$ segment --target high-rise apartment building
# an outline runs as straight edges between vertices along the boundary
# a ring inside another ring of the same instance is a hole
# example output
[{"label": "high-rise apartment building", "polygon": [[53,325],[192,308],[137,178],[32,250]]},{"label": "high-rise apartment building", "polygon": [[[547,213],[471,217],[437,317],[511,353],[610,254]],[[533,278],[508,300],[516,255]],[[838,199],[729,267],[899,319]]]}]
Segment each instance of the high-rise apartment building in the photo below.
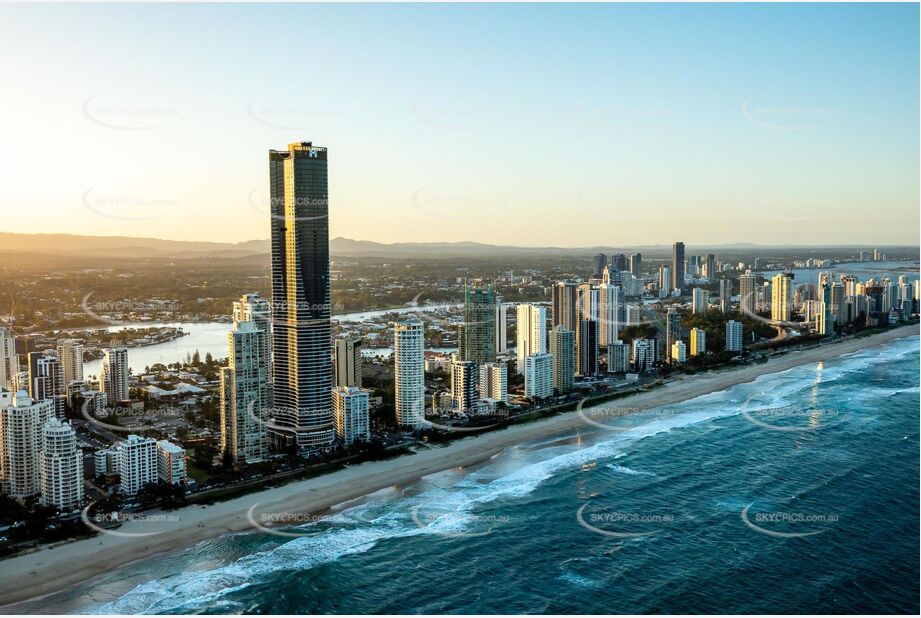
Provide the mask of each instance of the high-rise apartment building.
[{"label": "high-rise apartment building", "polygon": [[610,373],[619,373],[628,372],[630,368],[631,346],[619,340],[612,343],[607,346],[607,371]]},{"label": "high-rise apartment building", "polygon": [[269,363],[267,355],[269,334],[257,326],[255,321],[236,322],[228,335],[228,366],[221,369],[220,383],[221,450],[234,464],[250,464],[263,461],[267,455],[267,430],[271,423],[270,419],[273,413]]},{"label": "high-rise apartment building", "polygon": [[594,266],[593,275],[595,278],[599,278],[602,276],[603,270],[608,264],[608,259],[606,255],[602,253],[594,255]]},{"label": "high-rise apartment building", "polygon": [[115,406],[119,402],[129,400],[128,351],[126,347],[105,349],[103,358],[99,383],[101,392],[106,393],[108,405]]},{"label": "high-rise apartment building", "polygon": [[749,315],[755,315],[756,311],[757,298],[756,281],[756,275],[749,270],[739,276],[740,312]]},{"label": "high-rise apartment building", "polygon": [[635,253],[630,255],[629,260],[629,269],[632,274],[637,277],[641,276],[642,262],[642,258],[641,253]]},{"label": "high-rise apartment building", "polygon": [[619,285],[603,283],[598,286],[598,311],[599,333],[599,343],[601,347],[605,347],[618,339],[621,325],[621,316],[623,312],[623,288]]},{"label": "high-rise apartment building", "polygon": [[481,399],[490,399],[496,401],[508,401],[508,392],[507,388],[508,378],[507,364],[503,362],[501,363],[487,363],[480,366],[478,383],[479,395]]},{"label": "high-rise apartment building", "polygon": [[33,400],[23,389],[14,395],[11,391],[0,390],[0,490],[4,494],[19,500],[38,495],[41,491],[41,470],[42,428],[49,419],[55,418],[54,401],[49,399]]},{"label": "high-rise apartment building", "polygon": [[79,509],[82,505],[84,492],[83,465],[82,451],[77,446],[76,434],[69,424],[56,418],[51,418],[42,426],[41,481],[41,503],[65,512]]},{"label": "high-rise apartment building", "polygon": [[501,297],[497,295],[496,300],[495,329],[496,335],[496,344],[495,351],[496,355],[502,355],[508,353],[507,314],[508,306],[503,302]]},{"label": "high-rise apartment building", "polygon": [[418,429],[423,426],[425,419],[424,347],[424,325],[418,319],[395,323],[394,331],[395,410],[397,423],[401,426]]},{"label": "high-rise apartment building", "polygon": [[6,388],[11,391],[16,391],[16,386],[14,383],[20,371],[18,357],[15,347],[15,339],[12,333],[12,327],[0,326],[0,389]]},{"label": "high-rise apartment building", "polygon": [[65,418],[66,388],[63,377],[63,371],[60,360],[54,353],[33,352],[28,354],[28,376],[29,396],[34,400],[51,400],[54,405],[56,418]]},{"label": "high-rise apartment building", "polygon": [[538,399],[548,397],[553,394],[553,358],[551,354],[532,354],[526,358],[525,376],[525,396]]},{"label": "high-rise apartment building", "polygon": [[337,438],[347,446],[359,441],[369,442],[371,438],[369,412],[369,395],[367,391],[354,386],[339,386],[332,391],[336,432]]},{"label": "high-rise apartment building", "polygon": [[690,331],[690,356],[697,356],[706,353],[706,332],[702,329],[694,327]]},{"label": "high-rise apartment building", "polygon": [[362,387],[362,369],[363,365],[362,346],[362,339],[357,336],[346,336],[335,339],[335,358],[336,386],[347,386]]},{"label": "high-rise apartment building", "polygon": [[708,299],[709,293],[707,290],[699,288],[693,288],[692,295],[692,313],[696,314],[705,313],[708,307]]},{"label": "high-rise apartment building", "polygon": [[673,343],[670,349],[670,360],[674,363],[685,363],[687,359],[687,351],[686,344],[682,341],[678,340]]},{"label": "high-rise apartment building", "polygon": [[673,279],[672,274],[672,267],[666,264],[661,264],[659,268],[658,283],[659,298],[666,298],[671,295],[672,289],[672,283]]},{"label": "high-rise apartment building", "polygon": [[771,287],[771,314],[772,320],[787,322],[791,320],[792,309],[793,305],[793,292],[792,287],[793,277],[793,273],[779,273],[772,278]]},{"label": "high-rise apartment building", "polygon": [[576,355],[577,364],[576,371],[580,376],[592,376],[598,373],[598,326],[596,320],[588,319],[581,319],[579,326],[579,337],[576,343],[577,350]]},{"label": "high-rise apartment building", "polygon": [[457,358],[451,363],[451,386],[452,408],[457,411],[464,412],[475,411],[478,401],[478,382],[479,370],[477,365],[471,361],[467,361]]},{"label": "high-rise apartment building", "polygon": [[725,350],[732,352],[741,352],[743,349],[743,331],[741,322],[731,320],[726,323],[725,346]]},{"label": "high-rise apartment building", "polygon": [[492,285],[476,285],[474,286],[465,286],[464,315],[463,328],[461,332],[463,341],[459,343],[459,352],[465,360],[473,362],[477,365],[495,361],[496,336],[495,332],[496,304],[496,294]]},{"label": "high-rise apartment building", "polygon": [[565,328],[560,324],[551,329],[549,337],[549,348],[552,359],[553,388],[558,393],[566,393],[572,390],[574,384],[575,368],[575,335],[573,331]]},{"label": "high-rise apartment building", "polygon": [[75,381],[81,381],[84,379],[83,370],[83,355],[84,347],[79,341],[72,339],[64,339],[58,341],[57,352],[62,367],[63,383],[64,387]]},{"label": "high-rise apartment building", "polygon": [[159,440],[156,445],[157,459],[157,468],[158,480],[164,483],[173,485],[184,484],[187,478],[186,459],[186,450],[181,447],[166,440]]},{"label": "high-rise apartment building", "polygon": [[335,440],[332,405],[331,315],[329,273],[329,210],[327,149],[315,146],[310,142],[291,143],[285,151],[269,150],[269,165],[271,207],[273,392],[275,413],[271,435],[277,446],[295,444],[300,450],[313,451],[331,447]]},{"label": "high-rise apartment building", "polygon": [[671,354],[673,346],[676,342],[680,341],[681,328],[680,323],[680,315],[675,309],[669,309],[666,315],[665,331],[665,344],[666,354],[669,360],[674,360]]},{"label": "high-rise apartment building", "polygon": [[114,447],[116,453],[115,458],[120,481],[119,491],[124,495],[134,495],[147,484],[156,484],[159,478],[156,440],[131,434],[123,441],[116,443]]},{"label": "high-rise apartment building", "polygon": [[517,341],[516,356],[516,370],[523,375],[525,367],[525,359],[532,354],[543,354],[547,352],[546,308],[542,306],[522,303],[518,305],[516,313],[516,337]]},{"label": "high-rise apartment building", "polygon": [[577,287],[575,283],[565,281],[561,281],[552,287],[552,327],[560,325],[569,330],[576,331],[578,321],[576,305]]},{"label": "high-rise apartment building", "polygon": [[671,288],[676,289],[681,289],[684,287],[685,259],[685,248],[684,243],[679,241],[673,244],[672,264],[671,269],[672,281]]}]

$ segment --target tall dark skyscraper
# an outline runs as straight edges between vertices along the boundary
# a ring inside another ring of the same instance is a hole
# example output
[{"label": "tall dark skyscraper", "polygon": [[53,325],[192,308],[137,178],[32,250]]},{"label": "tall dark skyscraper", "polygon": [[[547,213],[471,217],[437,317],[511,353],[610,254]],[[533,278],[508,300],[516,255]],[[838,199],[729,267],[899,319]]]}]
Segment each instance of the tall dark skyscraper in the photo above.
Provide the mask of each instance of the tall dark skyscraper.
[{"label": "tall dark skyscraper", "polygon": [[331,446],[335,439],[331,394],[332,382],[329,267],[327,149],[313,146],[311,142],[290,143],[286,151],[269,150],[271,204],[273,361],[274,402],[273,441],[278,445],[296,444],[300,450],[316,450]]},{"label": "tall dark skyscraper", "polygon": [[642,258],[641,253],[633,253],[629,258],[629,269],[632,274],[636,276],[640,276],[642,265]]},{"label": "tall dark skyscraper", "polygon": [[685,248],[684,243],[679,241],[673,244],[672,274],[672,289],[680,289],[684,288],[685,258]]},{"label": "tall dark skyscraper", "polygon": [[603,253],[599,253],[594,256],[594,267],[593,276],[596,278],[601,278],[604,267],[608,264],[608,260],[607,256]]},{"label": "tall dark skyscraper", "polygon": [[495,336],[496,296],[494,287],[490,285],[482,286],[465,286],[464,322],[459,330],[459,353],[463,360],[473,362],[479,365],[495,361]]}]

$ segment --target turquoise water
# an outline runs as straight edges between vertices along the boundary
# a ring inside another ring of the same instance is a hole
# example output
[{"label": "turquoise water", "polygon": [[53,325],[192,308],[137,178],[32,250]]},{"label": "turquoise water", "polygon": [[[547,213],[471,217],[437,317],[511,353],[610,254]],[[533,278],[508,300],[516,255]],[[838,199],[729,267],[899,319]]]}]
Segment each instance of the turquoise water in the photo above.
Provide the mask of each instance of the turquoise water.
[{"label": "turquoise water", "polygon": [[286,529],[294,538],[259,532],[214,539],[185,551],[120,570],[69,593],[69,601],[87,612],[152,613],[766,613],[843,613],[918,612],[919,574],[919,338],[912,337],[826,362],[799,367],[648,414],[618,419],[612,430],[596,430],[513,448],[474,470],[445,472],[408,487],[380,492],[324,521]]}]

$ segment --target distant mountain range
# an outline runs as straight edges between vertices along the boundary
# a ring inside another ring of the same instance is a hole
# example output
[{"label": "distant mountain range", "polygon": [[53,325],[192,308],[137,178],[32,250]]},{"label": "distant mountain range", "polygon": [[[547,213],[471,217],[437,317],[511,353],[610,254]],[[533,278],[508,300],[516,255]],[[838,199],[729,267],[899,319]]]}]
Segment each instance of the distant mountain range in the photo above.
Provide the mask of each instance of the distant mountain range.
[{"label": "distant mountain range", "polygon": [[[115,236],[88,236],[64,234],[25,234],[0,232],[0,253],[11,252],[58,256],[77,255],[84,257],[97,256],[104,257],[186,259],[197,258],[237,258],[268,254],[270,250],[270,240],[256,240],[234,243],[183,241]],[[649,245],[625,247],[596,246],[572,248],[548,247],[522,247],[466,242],[383,243],[338,237],[330,241],[331,255],[340,256],[397,258],[428,257],[467,257],[509,255],[528,255],[553,253],[560,255],[591,255],[597,253],[642,252],[651,256],[668,254],[672,248],[668,245]],[[693,245],[688,247],[696,252],[727,250],[752,250],[759,246],[749,243],[704,247]],[[782,247],[770,246],[775,250]]]}]

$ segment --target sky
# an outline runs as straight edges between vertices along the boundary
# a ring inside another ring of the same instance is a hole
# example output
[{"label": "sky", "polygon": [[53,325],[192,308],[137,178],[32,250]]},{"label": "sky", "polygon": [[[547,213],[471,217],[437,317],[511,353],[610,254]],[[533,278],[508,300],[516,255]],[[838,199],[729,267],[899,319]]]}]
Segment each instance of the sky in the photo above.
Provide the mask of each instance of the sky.
[{"label": "sky", "polygon": [[6,5],[0,6],[0,65],[5,85],[1,100],[0,231],[130,236],[233,242],[269,237],[267,150],[305,139],[329,149],[330,235],[382,242],[472,241],[521,246],[636,245],[682,241],[693,244],[918,244],[919,219],[919,9],[918,4],[378,5]]}]

